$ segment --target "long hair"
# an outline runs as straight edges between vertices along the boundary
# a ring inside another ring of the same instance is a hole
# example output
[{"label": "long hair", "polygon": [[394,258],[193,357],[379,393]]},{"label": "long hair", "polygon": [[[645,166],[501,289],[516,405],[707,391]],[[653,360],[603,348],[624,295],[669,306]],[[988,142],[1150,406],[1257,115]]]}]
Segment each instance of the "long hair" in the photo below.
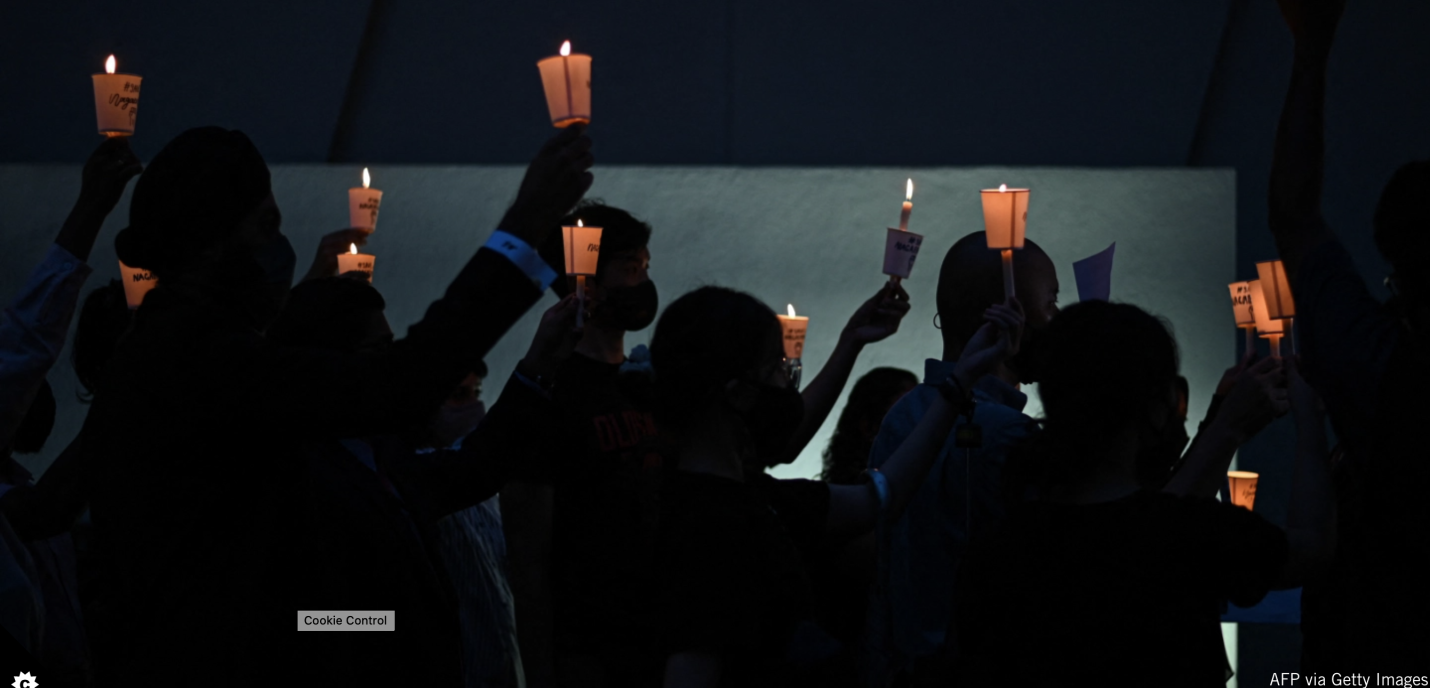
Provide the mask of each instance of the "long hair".
[{"label": "long hair", "polygon": [[901,395],[919,383],[918,377],[910,371],[891,367],[881,367],[869,371],[856,382],[844,407],[829,443],[823,454],[824,466],[819,479],[836,484],[855,484],[861,481],[861,473],[865,469],[872,446],[872,430],[876,430],[893,402]]},{"label": "long hair", "polygon": [[1044,407],[1041,433],[1011,453],[1005,474],[1009,500],[1017,502],[1026,497],[1028,488],[1044,489],[1070,483],[1097,469],[1107,441],[1144,419],[1147,409],[1164,403],[1177,381],[1179,364],[1176,344],[1164,322],[1135,306],[1097,301],[1076,303],[1056,316],[1048,326],[1046,346],[1040,349],[1042,377],[1038,390]]}]

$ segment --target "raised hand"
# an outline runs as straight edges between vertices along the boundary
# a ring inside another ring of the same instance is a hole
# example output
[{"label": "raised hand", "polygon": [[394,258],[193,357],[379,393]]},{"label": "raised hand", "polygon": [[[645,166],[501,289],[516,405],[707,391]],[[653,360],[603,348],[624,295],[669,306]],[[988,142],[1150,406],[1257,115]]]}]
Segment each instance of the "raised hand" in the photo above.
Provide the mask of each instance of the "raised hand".
[{"label": "raised hand", "polygon": [[580,201],[593,182],[593,177],[589,170],[595,161],[591,153],[591,140],[585,133],[585,124],[576,124],[564,128],[547,142],[529,165],[516,199],[502,221],[501,229],[515,235],[534,247],[539,246],[549,232],[557,226],[561,218]]},{"label": "raised hand", "polygon": [[132,150],[127,137],[112,137],[100,144],[88,159],[82,171],[80,194],[56,239],[57,244],[81,261],[86,261],[105,219],[118,203],[128,182],[143,170],[142,164]]},{"label": "raised hand", "polygon": [[1225,370],[1222,377],[1217,386],[1215,393],[1217,396],[1224,397],[1228,394],[1241,374],[1251,363],[1255,355],[1255,350],[1249,346],[1237,364]]},{"label": "raised hand", "polygon": [[1255,435],[1275,418],[1284,415],[1289,409],[1286,372],[1280,360],[1273,358],[1266,358],[1243,371],[1237,378],[1216,416],[1216,422],[1225,422],[1243,441]]},{"label": "raised hand", "polygon": [[1283,358],[1286,373],[1289,405],[1298,428],[1303,425],[1310,429],[1324,429],[1324,408],[1318,394],[1304,379],[1299,372],[1299,361],[1295,358]]},{"label": "raised hand", "polygon": [[143,171],[143,165],[131,149],[128,137],[112,137],[100,144],[87,160],[82,172],[81,202],[90,204],[90,210],[103,215],[110,213],[118,203],[129,181]]},{"label": "raised hand", "polygon": [[967,390],[972,384],[992,370],[996,365],[1017,353],[1021,342],[1025,318],[1021,304],[1015,297],[1009,304],[995,304],[985,312],[986,323],[978,330],[965,346],[955,367],[955,375]]},{"label": "raised hand", "polygon": [[897,332],[903,317],[910,311],[909,294],[900,286],[887,282],[876,294],[861,305],[850,318],[841,335],[860,345],[881,341]]},{"label": "raised hand", "polygon": [[568,358],[581,338],[582,330],[575,325],[577,311],[579,307],[577,295],[573,292],[562,299],[544,313],[538,326],[536,334],[521,365],[526,372],[549,378],[563,361]]},{"label": "raised hand", "polygon": [[312,265],[302,281],[337,275],[338,265],[337,255],[349,252],[351,246],[363,247],[373,230],[366,228],[348,228],[326,234],[321,238]]}]

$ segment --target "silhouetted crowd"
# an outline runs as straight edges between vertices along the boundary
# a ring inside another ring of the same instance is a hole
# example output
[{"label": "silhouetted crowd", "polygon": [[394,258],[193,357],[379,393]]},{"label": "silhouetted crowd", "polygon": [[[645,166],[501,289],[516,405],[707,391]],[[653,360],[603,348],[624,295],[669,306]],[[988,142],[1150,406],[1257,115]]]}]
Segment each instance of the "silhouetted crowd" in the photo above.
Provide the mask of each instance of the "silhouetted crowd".
[{"label": "silhouetted crowd", "polygon": [[[650,269],[652,227],[625,210],[587,198],[594,160],[585,124],[562,128],[532,159],[509,211],[402,339],[394,337],[383,296],[362,273],[338,274],[338,256],[371,232],[353,227],[326,236],[301,282],[264,158],[244,133],[209,126],[183,132],[143,166],[122,136],[104,141],[83,168],[80,196],[54,243],[0,319],[0,605],[5,664],[54,686],[378,685],[520,687],[735,686],[1222,686],[1232,675],[1218,621],[1228,605],[1253,606],[1271,591],[1303,587],[1301,673],[1430,675],[1430,585],[1420,558],[1430,535],[1430,455],[1422,441],[1430,363],[1430,162],[1408,163],[1388,182],[1370,227],[1390,269],[1391,301],[1380,303],[1321,215],[1324,88],[1339,2],[1285,2],[1298,50],[1276,141],[1269,224],[1296,298],[1297,356],[1245,356],[1226,372],[1194,437],[1185,431],[1190,398],[1167,323],[1132,304],[1092,300],[1059,309],[1055,261],[1032,241],[1014,257],[1017,298],[1005,298],[1000,258],[978,232],[961,238],[942,259],[935,294],[943,351],[929,353],[923,374],[878,367],[855,382],[825,453],[821,480],[775,479],[769,470],[800,455],[838,403],[863,350],[897,333],[911,296],[892,280],[851,314],[823,368],[802,387],[774,311],[745,291],[706,285],[661,307]],[[1218,497],[1236,450],[1285,413],[1295,417],[1295,458],[1284,528]],[[89,410],[80,432],[37,481],[12,457],[41,451],[57,411],[47,379],[79,309],[70,355]],[[158,278],[136,310],[116,280],[80,296],[101,224],[135,177],[128,224],[114,240],[119,259]],[[486,355],[549,289],[560,299],[543,313],[525,355],[486,407]],[[566,278],[561,226],[603,227],[596,275],[582,286]],[[303,631],[305,626],[377,624],[386,632]],[[650,345],[627,350],[625,335],[655,325]],[[1029,383],[1037,383],[1043,417],[1025,415]]]}]

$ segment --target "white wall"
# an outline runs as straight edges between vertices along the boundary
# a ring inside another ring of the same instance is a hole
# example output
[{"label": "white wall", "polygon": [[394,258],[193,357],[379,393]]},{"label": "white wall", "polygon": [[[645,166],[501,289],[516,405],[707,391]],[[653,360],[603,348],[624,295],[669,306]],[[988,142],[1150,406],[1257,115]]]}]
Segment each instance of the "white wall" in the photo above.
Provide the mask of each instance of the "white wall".
[{"label": "white wall", "polygon": [[[884,227],[897,222],[905,177],[913,177],[917,186],[911,230],[927,236],[908,288],[914,307],[897,336],[865,350],[853,378],[873,367],[891,365],[922,373],[922,359],[941,354],[941,343],[933,324],[935,279],[944,253],[961,235],[982,229],[978,189],[1002,183],[1033,188],[1027,235],[1048,250],[1058,267],[1064,305],[1077,300],[1070,263],[1118,242],[1113,299],[1135,303],[1169,319],[1182,346],[1183,371],[1192,385],[1192,424],[1198,421],[1223,368],[1232,363],[1237,332],[1230,322],[1226,284],[1235,277],[1235,176],[1231,170],[994,168],[849,168],[599,167],[591,195],[630,210],[653,225],[651,273],[665,304],[698,285],[718,284],[745,289],[778,309],[791,302],[812,320],[804,363],[809,380],[826,359],[844,322],[856,306],[880,287]],[[507,166],[373,167],[373,185],[385,192],[378,230],[365,251],[377,255],[375,284],[388,299],[390,320],[400,335],[488,235],[514,194],[522,168]],[[0,165],[0,295],[8,299],[55,235],[79,187],[77,166]],[[347,224],[345,190],[359,181],[359,167],[306,165],[275,165],[275,192],[303,271],[319,236]],[[51,377],[62,412],[47,450],[27,463],[42,469],[73,435],[83,418],[67,350]],[[525,350],[541,310],[555,301],[548,295],[487,358],[495,382],[505,376]],[[118,274],[111,239],[127,221],[127,196],[105,227],[90,263],[99,267],[85,291]],[[784,476],[813,476],[839,408],[798,462],[779,471]],[[627,345],[646,343],[653,328],[634,335]],[[214,371],[214,393],[223,393],[223,371]]]}]

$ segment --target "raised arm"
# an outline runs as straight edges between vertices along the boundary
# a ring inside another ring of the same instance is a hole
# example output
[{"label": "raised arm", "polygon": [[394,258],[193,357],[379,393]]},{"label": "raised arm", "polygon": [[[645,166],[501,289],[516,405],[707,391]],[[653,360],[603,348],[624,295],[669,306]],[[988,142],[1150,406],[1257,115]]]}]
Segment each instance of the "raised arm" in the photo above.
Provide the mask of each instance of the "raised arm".
[{"label": "raised arm", "polygon": [[[994,305],[984,314],[988,320],[967,343],[955,367],[953,382],[964,396],[961,400],[936,399],[912,433],[880,469],[888,488],[886,514],[890,521],[896,520],[912,498],[944,445],[957,419],[961,407],[970,402],[973,384],[996,365],[1017,352],[1024,320],[1021,307],[1015,299],[1012,305]],[[830,485],[830,504],[826,530],[832,536],[856,535],[873,528],[879,509],[880,498],[870,486]]]},{"label": "raised arm", "polygon": [[1183,459],[1181,466],[1164,488],[1164,492],[1184,496],[1213,497],[1224,481],[1227,469],[1238,448],[1273,420],[1288,410],[1284,371],[1278,359],[1266,358],[1247,369],[1240,374],[1209,425],[1201,431]]},{"label": "raised arm", "polygon": [[1295,360],[1288,360],[1287,367],[1291,405],[1297,432],[1295,467],[1292,478],[1292,490],[1285,528],[1289,547],[1289,558],[1277,588],[1301,587],[1308,579],[1314,578],[1332,558],[1336,545],[1335,507],[1330,474],[1330,455],[1325,430],[1325,414],[1318,396],[1302,378]]},{"label": "raised arm", "polygon": [[1324,171],[1324,109],[1327,62],[1345,0],[1278,0],[1284,17],[1295,38],[1295,55],[1290,83],[1276,133],[1274,156],[1269,189],[1269,221],[1280,254],[1293,285],[1301,261],[1308,249],[1329,236],[1329,231],[1321,220],[1321,200]]},{"label": "raised arm", "polygon": [[126,139],[119,137],[103,142],[89,158],[83,170],[80,195],[43,262],[33,270],[25,284],[0,313],[0,447],[7,446],[26,413],[35,391],[58,357],[80,296],[80,290],[91,269],[85,263],[102,224],[121,196],[128,181],[142,170],[142,166],[132,152]]},{"label": "raised arm", "polygon": [[841,332],[836,348],[819,373],[806,387],[802,393],[805,411],[804,418],[792,438],[783,462],[793,461],[819,430],[841,395],[847,383],[859,355],[867,344],[882,341],[897,332],[902,319],[910,310],[909,297],[901,286],[886,283],[878,292],[859,307]]}]

